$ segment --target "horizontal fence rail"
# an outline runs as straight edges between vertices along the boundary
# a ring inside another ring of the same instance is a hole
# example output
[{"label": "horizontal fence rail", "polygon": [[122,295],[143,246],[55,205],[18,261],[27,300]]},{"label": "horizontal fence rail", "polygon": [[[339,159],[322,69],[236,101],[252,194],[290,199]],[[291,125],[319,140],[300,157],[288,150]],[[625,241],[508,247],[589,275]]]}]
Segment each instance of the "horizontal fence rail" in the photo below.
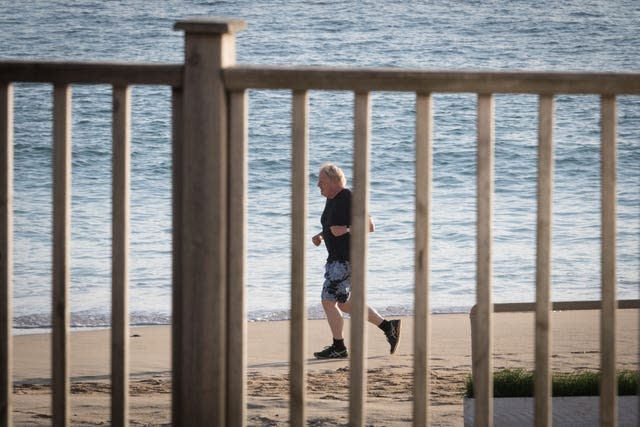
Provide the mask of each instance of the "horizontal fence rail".
[{"label": "horizontal fence rail", "polygon": [[[602,301],[560,301],[560,302],[551,302],[551,311],[588,310],[602,310]],[[493,303],[493,312],[497,313],[502,312],[524,312],[535,311],[536,303],[531,302],[529,303]],[[640,309],[640,300],[636,299],[626,299],[624,300],[618,300],[617,305],[618,309]]]},{"label": "horizontal fence rail", "polygon": [[102,62],[34,61],[0,61],[0,82],[24,82],[62,84],[100,84],[123,85],[131,84],[152,85],[166,85],[181,88],[183,80],[183,64],[166,64]]},{"label": "horizontal fence rail", "polygon": [[[185,64],[143,64],[108,62],[0,61],[0,168],[0,252],[0,337],[2,348],[0,355],[0,424],[11,423],[11,360],[12,138],[13,117],[12,84],[18,82],[54,84],[54,242],[52,317],[53,424],[69,424],[69,380],[68,324],[71,115],[71,84],[108,84],[113,86],[113,255],[112,422],[118,426],[128,424],[128,323],[127,314],[130,124],[130,84],[166,85],[172,88],[173,164],[173,230],[172,417],[175,425],[244,425],[246,421],[246,284],[248,148],[248,89],[283,89],[292,90],[292,293],[290,421],[292,425],[306,425],[306,330],[304,301],[306,204],[308,153],[308,90],[344,90],[354,93],[353,287],[350,424],[366,424],[366,268],[371,116],[371,91],[408,91],[416,94],[415,296],[414,425],[429,425],[429,283],[432,164],[433,93],[471,93],[477,95],[477,307],[473,307],[472,335],[473,382],[477,385],[476,425],[492,425],[492,313],[507,311],[534,311],[541,326],[536,329],[536,377],[542,388],[536,406],[536,425],[549,425],[550,310],[602,310],[601,343],[604,392],[601,398],[601,425],[615,425],[615,350],[615,308],[640,308],[640,300],[615,301],[615,96],[640,94],[640,73],[486,72],[310,67],[271,67],[235,65],[235,31],[244,28],[244,22],[202,19],[178,22],[176,29],[185,31]],[[553,173],[553,97],[558,94],[601,95],[602,147],[602,301],[550,302],[552,177]],[[494,103],[496,94],[534,94],[540,97],[536,303],[492,304],[492,216],[494,153]]]},{"label": "horizontal fence rail", "polygon": [[324,68],[243,66],[239,65],[224,70],[223,76],[226,87],[231,90],[244,89],[339,90],[359,92],[376,91],[403,91],[429,93],[435,92],[541,94],[640,94],[640,81],[638,73],[578,73],[556,72],[496,72],[434,71],[382,68],[378,69],[368,68]]}]

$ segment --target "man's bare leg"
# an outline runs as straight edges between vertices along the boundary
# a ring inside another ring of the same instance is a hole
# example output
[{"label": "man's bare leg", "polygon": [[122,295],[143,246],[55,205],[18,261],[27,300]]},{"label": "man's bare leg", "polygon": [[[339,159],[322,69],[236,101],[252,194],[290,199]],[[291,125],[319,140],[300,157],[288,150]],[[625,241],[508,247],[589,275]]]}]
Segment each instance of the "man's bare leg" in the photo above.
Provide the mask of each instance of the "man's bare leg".
[{"label": "man's bare leg", "polygon": [[[367,306],[368,314],[368,321],[374,325],[378,326],[382,323],[384,319],[376,310],[369,306]],[[351,314],[352,312],[352,307],[348,301],[344,303],[338,303],[338,308],[344,312]]]},{"label": "man's bare leg", "polygon": [[343,337],[344,319],[343,319],[341,310],[338,307],[339,303],[336,301],[322,300],[322,305],[324,310],[334,339],[342,341]]}]

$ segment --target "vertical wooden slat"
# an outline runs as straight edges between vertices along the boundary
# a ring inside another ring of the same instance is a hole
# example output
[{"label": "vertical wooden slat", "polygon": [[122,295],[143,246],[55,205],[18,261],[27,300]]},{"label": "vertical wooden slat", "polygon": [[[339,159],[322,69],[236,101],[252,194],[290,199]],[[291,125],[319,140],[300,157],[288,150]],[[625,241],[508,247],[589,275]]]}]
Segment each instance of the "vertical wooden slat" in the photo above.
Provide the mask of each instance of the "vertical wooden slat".
[{"label": "vertical wooden slat", "polygon": [[13,269],[12,258],[13,218],[13,85],[5,83],[0,83],[0,425],[5,426],[12,425],[12,317],[12,273]]},{"label": "vertical wooden slat", "polygon": [[492,217],[494,153],[493,145],[494,135],[494,102],[493,95],[481,93],[478,97],[478,119],[477,184],[477,323],[478,353],[474,368],[478,378],[474,380],[474,393],[476,397],[475,418],[477,426],[488,427],[493,424],[493,409],[492,400],[493,390],[492,367]]},{"label": "vertical wooden slat", "polygon": [[615,96],[601,96],[601,224],[601,268],[602,304],[600,334],[601,338],[601,369],[602,375],[600,393],[600,426],[617,426],[617,395],[615,338],[616,334],[616,101]]},{"label": "vertical wooden slat", "polygon": [[185,62],[183,74],[183,134],[181,154],[180,227],[180,278],[176,278],[181,288],[180,330],[179,337],[182,352],[180,359],[180,382],[177,408],[181,411],[176,420],[182,425],[226,426],[227,357],[239,357],[228,353],[227,311],[235,308],[235,302],[228,301],[228,281],[229,251],[228,244],[229,206],[228,95],[225,89],[221,70],[235,63],[235,30],[244,24],[240,22],[229,22],[198,19],[178,22],[174,28],[185,31]]},{"label": "vertical wooden slat", "polygon": [[292,103],[292,202],[291,273],[292,279],[291,306],[290,373],[290,425],[303,427],[306,423],[306,349],[307,345],[306,328],[306,273],[305,264],[307,243],[305,236],[306,232],[308,177],[308,95],[306,91],[294,91]]},{"label": "vertical wooden slat", "polygon": [[182,341],[181,337],[182,323],[182,270],[181,254],[182,242],[182,173],[183,163],[182,159],[183,117],[183,102],[182,89],[173,87],[172,92],[172,340],[172,425],[180,425],[181,413],[181,399],[177,398],[182,395],[181,385],[182,381],[182,358]]},{"label": "vertical wooden slat", "polygon": [[53,426],[67,425],[69,421],[70,404],[69,399],[70,384],[69,379],[69,315],[68,294],[70,283],[70,253],[71,163],[71,87],[67,85],[55,85],[54,90],[53,124],[53,257],[52,324],[52,364]]},{"label": "vertical wooden slat", "polygon": [[228,373],[227,426],[243,426],[246,422],[247,399],[246,394],[247,341],[246,290],[247,230],[248,156],[248,141],[247,94],[245,90],[230,93],[229,157],[230,155],[229,182],[230,205],[229,218],[229,281],[228,294],[234,308],[228,312],[228,346],[229,356],[227,361]]},{"label": "vertical wooden slat", "polygon": [[414,400],[413,409],[415,426],[426,426],[430,425],[429,416],[429,384],[428,353],[430,337],[429,284],[430,265],[431,219],[432,157],[432,99],[431,94],[417,94],[416,101],[416,190],[415,234],[415,308],[414,353]]},{"label": "vertical wooden slat", "polygon": [[551,355],[550,317],[551,307],[551,234],[552,210],[553,156],[553,142],[554,106],[553,95],[541,95],[539,101],[538,160],[538,190],[537,201],[538,205],[536,235],[537,248],[536,261],[536,292],[535,343],[535,426],[540,427],[551,425],[552,415],[551,396],[552,392],[550,359]]},{"label": "vertical wooden slat", "polygon": [[113,186],[112,191],[112,329],[111,369],[112,381],[112,392],[111,423],[115,426],[124,426],[129,424],[128,408],[129,394],[129,324],[128,301],[129,210],[130,190],[130,88],[126,86],[113,87],[113,104],[112,142],[113,146],[112,173]]},{"label": "vertical wooden slat", "polygon": [[350,365],[350,426],[363,426],[366,420],[366,409],[365,411],[367,377],[366,372],[367,336],[366,332],[367,310],[367,288],[366,284],[367,268],[367,251],[369,180],[370,126],[371,118],[370,93],[366,92],[356,92],[355,97],[353,183],[350,256],[352,267],[352,293],[351,300],[352,304],[351,329],[350,339],[352,351]]}]

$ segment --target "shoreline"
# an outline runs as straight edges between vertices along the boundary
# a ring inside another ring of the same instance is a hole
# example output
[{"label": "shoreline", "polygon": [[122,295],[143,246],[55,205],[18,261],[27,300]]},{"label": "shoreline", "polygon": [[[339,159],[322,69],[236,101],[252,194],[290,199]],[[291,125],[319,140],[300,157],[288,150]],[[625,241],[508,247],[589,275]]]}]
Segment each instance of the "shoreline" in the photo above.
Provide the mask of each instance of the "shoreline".
[{"label": "shoreline", "polygon": [[[291,321],[290,310],[272,309],[274,310],[264,310],[256,310],[247,314],[249,323],[264,322]],[[105,314],[100,315],[101,322],[94,325],[81,324],[80,326],[73,326],[75,313],[71,313],[71,321],[70,332],[79,332],[97,330],[108,330],[111,328],[110,323],[110,317]],[[166,313],[154,314],[145,313],[142,317],[150,316],[154,318],[162,317],[163,321],[148,321],[134,322],[130,324],[130,328],[162,327],[171,325],[171,315]],[[12,335],[16,336],[51,333],[51,327],[50,323],[46,326],[15,326],[15,324],[21,322],[15,322],[12,331]],[[378,310],[383,317],[393,318],[404,317],[413,317],[413,307],[405,306],[399,307],[389,307]],[[471,307],[462,306],[434,309],[431,314],[433,316],[456,314],[469,314]],[[324,320],[325,316],[320,303],[319,305],[308,308],[307,320]],[[29,316],[17,316],[22,322],[24,318]],[[38,319],[41,321],[42,317],[38,315]],[[136,317],[132,313],[130,317]],[[345,318],[349,318],[345,313]]]},{"label": "shoreline", "polygon": [[[288,425],[289,321],[248,322],[247,379],[248,425]],[[409,425],[412,415],[413,351],[413,317],[407,316],[403,318],[402,339],[395,355],[388,355],[388,346],[381,331],[371,325],[367,329],[367,361],[369,394],[367,404],[368,423],[374,425]],[[430,369],[431,398],[430,405],[433,425],[460,425],[462,420],[464,384],[471,370],[470,320],[468,314],[440,314],[431,316]],[[130,356],[130,421],[147,425],[170,424],[171,371],[171,326],[131,327]],[[104,329],[71,332],[70,345],[72,423],[80,425],[93,425],[109,422],[110,330]],[[311,354],[331,342],[327,320],[307,320],[307,416],[311,425],[340,425],[348,422],[348,359],[332,360],[315,360]],[[16,425],[48,425],[50,421],[50,353],[50,334],[14,335],[14,391],[13,412]],[[552,370],[565,372],[599,368],[599,311],[564,312],[552,313]],[[494,317],[493,364],[495,369],[510,367],[532,368],[534,357],[534,313],[496,313]],[[640,309],[618,310],[617,350],[618,368],[638,369]],[[349,320],[345,321],[346,344],[349,345]]]},{"label": "shoreline", "polygon": [[[110,330],[110,315],[104,314],[87,316],[79,313],[71,313],[71,320],[70,333],[100,330]],[[130,314],[130,328],[165,327],[171,326],[171,315],[166,313],[138,312]],[[259,309],[247,313],[247,323],[290,321],[290,310],[278,309]],[[16,336],[51,333],[51,325],[41,326],[16,326],[16,324],[24,324],[26,318],[36,317],[39,322],[43,322],[43,316],[37,315],[28,315],[26,316],[16,316],[13,323],[12,336]],[[391,306],[387,307],[376,307],[382,316],[388,318],[414,317],[413,306]],[[431,316],[454,315],[469,315],[473,306],[450,306],[446,307],[431,307]],[[307,320],[312,321],[326,319],[320,303],[307,308]],[[618,303],[622,306],[627,302],[635,302],[637,298],[618,299]],[[559,300],[553,304],[573,304],[577,301],[567,301]],[[598,300],[583,300],[578,303],[597,304]],[[533,302],[519,302],[514,304],[533,305]],[[493,301],[495,306],[500,306],[506,303]],[[556,309],[551,312],[567,311],[562,309]],[[496,309],[495,313],[505,311]],[[350,317],[345,313],[345,320]],[[90,325],[89,319],[95,323]],[[527,311],[520,311],[521,314]]]}]

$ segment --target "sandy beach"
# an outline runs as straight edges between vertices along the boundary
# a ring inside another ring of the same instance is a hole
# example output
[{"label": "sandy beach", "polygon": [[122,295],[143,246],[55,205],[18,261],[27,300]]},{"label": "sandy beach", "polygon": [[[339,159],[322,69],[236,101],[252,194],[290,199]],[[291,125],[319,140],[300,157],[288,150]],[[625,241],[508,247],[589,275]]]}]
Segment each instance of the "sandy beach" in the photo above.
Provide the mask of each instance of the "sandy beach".
[{"label": "sandy beach", "polygon": [[[288,365],[289,321],[248,323],[248,424],[258,426],[288,425]],[[469,314],[443,314],[432,316],[430,355],[432,426],[460,426],[463,421],[463,397],[465,381],[471,370],[471,351]],[[368,325],[368,377],[367,424],[377,426],[410,425],[412,415],[413,319],[407,316],[403,321],[402,340],[395,355],[388,355],[388,345],[379,329]],[[131,368],[130,419],[132,425],[168,425],[171,420],[170,326],[136,328],[131,330]],[[108,425],[110,416],[109,373],[110,332],[106,330],[73,332],[71,337],[72,425]],[[13,420],[16,425],[47,425],[51,424],[50,361],[50,334],[14,336],[14,379]],[[345,425],[348,420],[349,360],[315,360],[311,354],[330,342],[329,330],[325,320],[310,320],[308,324],[308,400],[307,413],[309,424],[315,426]],[[553,371],[564,372],[599,368],[599,312],[595,311],[553,312]],[[533,313],[499,313],[494,316],[494,367],[533,368],[534,318]],[[639,351],[639,310],[618,310],[617,360],[619,369],[638,369]]]}]

